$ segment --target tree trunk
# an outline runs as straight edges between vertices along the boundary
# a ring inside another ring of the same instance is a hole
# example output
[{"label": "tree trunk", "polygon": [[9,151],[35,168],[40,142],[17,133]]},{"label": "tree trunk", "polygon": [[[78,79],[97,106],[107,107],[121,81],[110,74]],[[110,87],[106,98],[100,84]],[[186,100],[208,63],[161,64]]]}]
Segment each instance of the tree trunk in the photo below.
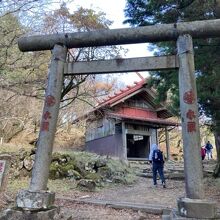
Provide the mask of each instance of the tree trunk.
[{"label": "tree trunk", "polygon": [[217,130],[214,134],[215,138],[215,142],[217,155],[217,163],[215,168],[214,171],[213,175],[215,178],[220,177],[220,132],[217,132]]}]

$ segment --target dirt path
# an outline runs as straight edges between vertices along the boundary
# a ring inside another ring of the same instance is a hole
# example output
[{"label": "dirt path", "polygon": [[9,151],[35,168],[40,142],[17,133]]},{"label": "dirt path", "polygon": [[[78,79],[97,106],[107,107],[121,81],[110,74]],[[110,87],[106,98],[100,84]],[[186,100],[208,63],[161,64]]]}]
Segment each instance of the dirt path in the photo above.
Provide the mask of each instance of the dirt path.
[{"label": "dirt path", "polygon": [[[167,207],[172,208],[176,207],[176,198],[184,195],[184,183],[181,181],[167,181],[167,188],[165,189],[160,185],[156,188],[152,186],[152,180],[148,178],[139,177],[137,181],[134,185],[130,186],[120,186],[107,188],[94,193],[83,192],[75,196],[70,193],[61,196],[66,196],[66,198],[83,198],[88,199],[95,201],[103,200],[104,201],[109,200],[117,202],[127,202],[135,204],[139,203],[145,204],[162,205]],[[121,220],[134,219],[161,219],[161,215],[152,215],[141,212],[134,211],[130,210],[117,210],[107,207],[93,206],[85,204],[78,204],[64,200],[57,200],[59,204],[66,210],[67,206],[71,207],[72,205],[72,210],[79,210],[72,212],[74,219],[95,219],[99,220],[104,219],[114,220],[116,219]],[[72,191],[73,194],[75,193]]]},{"label": "dirt path", "polygon": [[[165,206],[171,208],[176,208],[177,204],[177,198],[185,195],[184,181],[167,180],[167,188],[162,188],[161,184],[156,188],[152,186],[152,180],[148,178],[139,177],[137,181],[134,185],[130,186],[115,186],[95,192],[91,193],[85,192],[77,192],[77,196],[74,191],[75,190],[68,192],[68,194],[57,195],[57,197],[62,196],[68,198],[83,199],[83,198],[95,201],[104,200],[102,201],[108,200],[118,202],[129,202],[135,204],[139,203],[145,204],[152,205],[150,204]],[[72,215],[75,216],[73,219],[93,219],[97,220],[106,219],[112,220],[117,219],[121,220],[132,219],[161,219],[161,216],[155,215],[150,215],[142,212],[138,212],[130,210],[116,210],[111,208],[105,207],[96,206],[84,204],[79,204],[65,200],[59,200],[58,198],[57,202],[66,210],[67,206],[72,208]],[[205,181],[206,193],[206,199],[213,200],[218,202],[218,207],[220,210],[220,197],[219,190],[217,186],[212,184],[212,180],[208,179]]]},{"label": "dirt path", "polygon": [[167,188],[162,188],[162,185],[157,184],[159,186],[155,188],[152,184],[152,180],[148,178],[143,178],[139,177],[137,181],[134,185],[130,186],[123,186],[114,188],[106,189],[103,190],[99,193],[92,195],[91,198],[98,199],[113,200],[123,202],[128,202],[149,204],[153,204],[164,205],[171,208],[176,206],[176,198],[181,197],[179,196],[184,196],[184,183],[181,181],[167,181]]}]

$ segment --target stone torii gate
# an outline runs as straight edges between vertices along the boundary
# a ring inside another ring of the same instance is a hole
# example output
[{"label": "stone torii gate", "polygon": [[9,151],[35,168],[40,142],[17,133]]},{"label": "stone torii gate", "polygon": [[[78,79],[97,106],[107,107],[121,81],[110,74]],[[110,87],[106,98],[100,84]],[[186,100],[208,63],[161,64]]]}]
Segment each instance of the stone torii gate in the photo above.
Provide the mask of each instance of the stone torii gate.
[{"label": "stone torii gate", "polygon": [[[23,37],[19,39],[18,44],[21,51],[25,52],[29,51],[52,50],[52,54],[45,100],[35,162],[32,174],[31,182],[28,190],[22,190],[18,193],[16,201],[18,207],[27,210],[36,210],[49,209],[53,203],[54,199],[54,193],[47,191],[47,185],[54,138],[59,108],[63,78],[63,74],[82,74],[82,67],[80,63],[66,64],[66,59],[67,49],[72,48],[139,43],[167,41],[177,41],[178,57],[178,65],[175,57],[157,58],[138,58],[130,59],[129,62],[141,62],[141,70],[151,70],[173,68],[179,68],[179,79],[180,101],[182,125],[182,132],[184,151],[184,163],[185,183],[186,197],[178,200],[178,205],[179,215],[186,217],[202,219],[201,218],[213,219],[216,217],[215,208],[215,203],[204,200],[203,176],[200,152],[200,140],[198,116],[197,96],[195,78],[195,74],[192,38],[220,37],[220,19],[215,20],[187,22],[172,24],[164,24],[151,26],[132,28],[93,31],[91,32],[58,34],[51,35]],[[92,69],[87,69],[88,73],[101,73],[105,72],[103,69],[98,72],[100,65],[100,61],[94,61],[87,65],[93,65]],[[128,62],[126,58],[112,61],[101,61],[103,62],[114,62],[115,68],[113,72],[118,72],[116,67],[120,68],[120,64]],[[107,73],[111,72],[111,67],[109,70],[105,63]],[[86,72],[84,67],[83,71]]]}]

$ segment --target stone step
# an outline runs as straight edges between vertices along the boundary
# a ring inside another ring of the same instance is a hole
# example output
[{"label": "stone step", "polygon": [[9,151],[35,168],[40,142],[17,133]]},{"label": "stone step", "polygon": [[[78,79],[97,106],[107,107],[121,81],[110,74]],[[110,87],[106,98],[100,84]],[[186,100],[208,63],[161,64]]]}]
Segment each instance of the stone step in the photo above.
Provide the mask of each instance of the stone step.
[{"label": "stone step", "polygon": [[161,215],[165,212],[171,212],[171,208],[170,207],[161,205],[153,204],[134,203],[121,201],[120,202],[116,201],[108,200],[88,199],[89,198],[81,199],[74,199],[65,197],[58,197],[57,199],[65,200],[71,202],[83,203],[95,205],[99,205],[106,206],[117,209],[131,209],[137,211],[139,210],[150,214],[156,214]]}]

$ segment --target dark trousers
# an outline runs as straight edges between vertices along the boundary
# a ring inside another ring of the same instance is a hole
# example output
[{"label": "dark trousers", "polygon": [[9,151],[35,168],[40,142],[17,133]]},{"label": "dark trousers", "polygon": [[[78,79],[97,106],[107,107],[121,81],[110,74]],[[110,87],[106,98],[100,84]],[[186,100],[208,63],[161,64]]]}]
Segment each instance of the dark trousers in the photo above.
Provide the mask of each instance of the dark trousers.
[{"label": "dark trousers", "polygon": [[163,182],[161,183],[165,183],[165,181],[163,169],[163,164],[159,163],[155,163],[154,161],[152,170],[153,172],[153,181],[155,186],[157,183],[157,172],[159,173],[161,181]]}]

